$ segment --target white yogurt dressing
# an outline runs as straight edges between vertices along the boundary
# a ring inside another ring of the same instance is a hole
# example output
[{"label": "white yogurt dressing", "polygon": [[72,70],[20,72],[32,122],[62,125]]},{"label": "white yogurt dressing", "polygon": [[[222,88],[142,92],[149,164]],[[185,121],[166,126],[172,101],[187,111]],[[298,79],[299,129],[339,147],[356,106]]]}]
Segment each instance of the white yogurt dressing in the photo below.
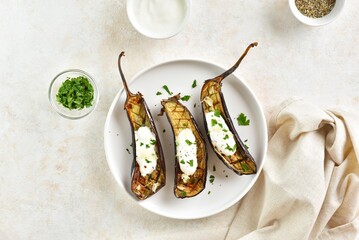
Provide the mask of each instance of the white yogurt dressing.
[{"label": "white yogurt dressing", "polygon": [[233,155],[236,151],[237,146],[232,132],[229,129],[225,121],[222,116],[218,113],[216,115],[214,111],[210,112],[209,112],[205,114],[208,129],[211,140],[211,141],[215,147],[217,149],[223,154],[227,156],[229,156]]},{"label": "white yogurt dressing", "polygon": [[147,33],[153,34],[168,35],[174,34],[181,26],[186,16],[186,12],[187,8],[185,0],[128,0],[127,4],[131,4],[130,6],[131,12],[128,14],[133,14],[132,17],[135,22],[135,25],[143,31]]},{"label": "white yogurt dressing", "polygon": [[140,127],[136,132],[135,130],[136,152],[136,161],[139,165],[141,174],[141,176],[146,176],[147,174],[151,174],[156,167],[158,158],[156,152],[155,148],[156,146],[156,138],[154,133],[148,127],[144,126],[145,127]]},{"label": "white yogurt dressing", "polygon": [[183,173],[181,177],[182,178],[185,183],[189,180],[189,176],[193,175],[196,170],[198,165],[197,158],[197,148],[196,139],[191,129],[187,128],[180,131],[178,135],[176,140],[176,144],[177,160],[178,158],[180,168]]}]

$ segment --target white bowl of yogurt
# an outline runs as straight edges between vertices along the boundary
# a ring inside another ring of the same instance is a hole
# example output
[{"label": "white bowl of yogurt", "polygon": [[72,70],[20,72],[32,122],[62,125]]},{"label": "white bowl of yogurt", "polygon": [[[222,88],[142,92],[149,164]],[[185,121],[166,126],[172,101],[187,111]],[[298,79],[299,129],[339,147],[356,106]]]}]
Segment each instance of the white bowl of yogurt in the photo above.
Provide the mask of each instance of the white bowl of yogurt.
[{"label": "white bowl of yogurt", "polygon": [[171,37],[179,33],[185,26],[189,19],[191,4],[191,0],[127,0],[127,14],[131,23],[136,30],[147,37],[157,39],[163,39]]}]

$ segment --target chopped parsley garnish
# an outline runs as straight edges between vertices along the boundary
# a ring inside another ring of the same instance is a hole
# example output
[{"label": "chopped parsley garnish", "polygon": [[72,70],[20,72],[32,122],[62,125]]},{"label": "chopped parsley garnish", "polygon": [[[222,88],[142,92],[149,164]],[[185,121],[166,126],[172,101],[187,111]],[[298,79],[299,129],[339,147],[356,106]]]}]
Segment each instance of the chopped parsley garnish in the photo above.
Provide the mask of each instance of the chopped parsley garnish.
[{"label": "chopped parsley garnish", "polygon": [[223,128],[223,125],[220,123],[217,124],[222,128]]},{"label": "chopped parsley garnish", "polygon": [[131,147],[134,145],[131,143],[130,146]]},{"label": "chopped parsley garnish", "polygon": [[215,179],[215,176],[214,175],[210,175],[210,179],[209,180],[212,185]]},{"label": "chopped parsley garnish", "polygon": [[208,196],[211,192],[212,191],[208,191]]},{"label": "chopped parsley garnish", "polygon": [[143,146],[145,144],[141,142],[140,141],[140,146]]},{"label": "chopped parsley garnish", "polygon": [[196,102],[194,105],[194,108],[196,108]]},{"label": "chopped parsley garnish", "polygon": [[196,179],[197,178],[193,177],[190,182],[193,184],[197,183],[196,182]]},{"label": "chopped parsley garnish", "polygon": [[241,163],[240,166],[241,164],[242,169],[246,172],[249,170],[247,166],[246,165]]},{"label": "chopped parsley garnish", "polygon": [[190,140],[186,139],[185,141],[188,145],[192,145],[193,144]]},{"label": "chopped parsley garnish", "polygon": [[162,95],[162,92],[158,91],[157,91],[156,95],[159,96],[157,95]]},{"label": "chopped parsley garnish", "polygon": [[216,166],[214,164],[213,166],[213,170],[215,173],[216,169]]},{"label": "chopped parsley garnish", "polygon": [[131,153],[127,147],[126,150],[128,153],[128,154],[132,154]]},{"label": "chopped parsley garnish", "polygon": [[193,166],[193,160],[190,160],[186,162],[189,164],[192,168]]},{"label": "chopped parsley garnish", "polygon": [[152,139],[151,138],[150,143],[151,145],[155,145],[156,144],[156,140]]},{"label": "chopped parsley garnish", "polygon": [[240,113],[238,117],[237,116],[237,121],[239,126],[245,126],[250,125],[250,121],[244,113]]},{"label": "chopped parsley garnish", "polygon": [[192,88],[195,88],[197,85],[197,83],[195,79],[192,84]]},{"label": "chopped parsley garnish", "polygon": [[245,144],[244,143],[244,146],[248,151],[249,147],[249,146]]},{"label": "chopped parsley garnish", "polygon": [[228,132],[228,130],[226,129],[222,129],[223,132]]},{"label": "chopped parsley garnish", "polygon": [[183,160],[180,161],[181,164],[185,164],[185,161]]},{"label": "chopped parsley garnish", "polygon": [[226,134],[223,139],[225,140],[229,138],[229,136],[230,135]]},{"label": "chopped parsley garnish", "polygon": [[222,116],[221,115],[220,111],[216,109],[214,112],[214,116],[218,117]]},{"label": "chopped parsley garnish", "polygon": [[147,149],[150,148],[150,145],[146,144],[146,147]]},{"label": "chopped parsley garnish", "polygon": [[173,93],[173,92],[170,91],[167,85],[163,85],[162,88],[170,95],[174,94]]},{"label": "chopped parsley garnish", "polygon": [[215,119],[211,119],[211,125],[214,126],[218,123],[217,122]]},{"label": "chopped parsley garnish", "polygon": [[226,143],[226,148],[224,149],[227,149],[232,152],[236,151],[237,147],[236,143],[233,147],[231,147],[227,144]]},{"label": "chopped parsley garnish", "polygon": [[244,142],[247,142],[248,140],[249,139],[245,139]]},{"label": "chopped parsley garnish", "polygon": [[163,133],[167,132],[165,131],[167,130],[163,129]]},{"label": "chopped parsley garnish", "polygon": [[182,191],[184,192],[181,192],[181,196],[184,197],[186,196],[186,192]]},{"label": "chopped parsley garnish", "polygon": [[183,123],[182,125],[183,127],[187,127],[188,124],[187,123]]},{"label": "chopped parsley garnish", "polygon": [[180,100],[184,101],[188,101],[189,100],[191,96],[190,95],[186,95],[180,98],[182,99]]},{"label": "chopped parsley garnish", "polygon": [[93,87],[87,78],[82,76],[79,76],[74,78],[69,78],[63,82],[57,93],[56,98],[58,102],[66,108],[71,109],[69,110],[76,109],[81,109],[91,107],[94,97],[94,89]]},{"label": "chopped parsley garnish", "polygon": [[150,163],[152,162],[147,159],[145,159],[146,163]]}]

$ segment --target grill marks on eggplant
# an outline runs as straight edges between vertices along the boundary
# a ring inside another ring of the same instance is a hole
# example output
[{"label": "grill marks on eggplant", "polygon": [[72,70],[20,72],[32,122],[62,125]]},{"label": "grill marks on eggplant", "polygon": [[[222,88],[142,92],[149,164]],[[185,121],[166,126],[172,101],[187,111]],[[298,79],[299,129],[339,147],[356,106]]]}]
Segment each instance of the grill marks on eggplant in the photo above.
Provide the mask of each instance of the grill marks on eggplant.
[{"label": "grill marks on eggplant", "polygon": [[178,136],[181,131],[185,129],[190,128],[194,135],[196,140],[197,149],[197,153],[196,153],[198,165],[196,170],[194,174],[189,176],[190,177],[188,181],[184,182],[181,177],[183,173],[181,170],[177,156],[176,147],[175,148],[176,155],[175,162],[175,179],[174,193],[177,198],[186,198],[195,196],[205,189],[207,170],[207,153],[204,139],[201,134],[193,117],[187,108],[179,102],[180,96],[179,94],[177,95],[161,101],[162,107],[162,113],[165,112],[168,120],[171,126],[175,141],[176,142]]},{"label": "grill marks on eggplant", "polygon": [[[132,135],[133,157],[134,168],[132,173],[131,190],[138,199],[143,200],[151,196],[162,188],[165,184],[165,166],[164,157],[159,137],[153,120],[144,98],[143,98],[141,93],[133,94],[128,87],[121,66],[121,59],[125,52],[121,52],[118,61],[118,65],[123,84],[127,95],[124,106],[131,126]],[[142,126],[148,127],[155,135],[156,139],[155,148],[156,154],[158,158],[156,166],[152,173],[144,176],[141,175],[139,164],[136,161],[136,151],[135,132]]]},{"label": "grill marks on eggplant", "polygon": [[220,75],[212,79],[206,80],[202,88],[201,93],[201,102],[202,108],[206,131],[208,132],[208,128],[205,115],[209,112],[215,111],[215,110],[219,111],[233,135],[237,146],[237,148],[234,154],[230,156],[227,156],[223,154],[214,146],[212,142],[209,134],[207,134],[212,147],[218,157],[224,162],[226,166],[233,170],[236,173],[240,175],[245,174],[252,174],[256,173],[257,168],[254,159],[246,148],[241,139],[236,131],[234,126],[231,120],[225,101],[224,97],[221,90],[222,81],[229,75],[235,71],[241,62],[248,52],[252,47],[257,46],[257,43],[251,43],[247,48],[243,54],[234,65],[229,69]]}]

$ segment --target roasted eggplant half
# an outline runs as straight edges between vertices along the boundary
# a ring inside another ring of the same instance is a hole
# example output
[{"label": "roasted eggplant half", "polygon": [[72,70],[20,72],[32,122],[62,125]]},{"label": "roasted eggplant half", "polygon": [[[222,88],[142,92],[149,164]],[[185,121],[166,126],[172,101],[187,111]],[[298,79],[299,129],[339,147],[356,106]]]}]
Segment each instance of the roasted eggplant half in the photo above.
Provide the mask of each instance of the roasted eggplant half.
[{"label": "roasted eggplant half", "polygon": [[200,132],[194,119],[190,112],[184,105],[179,102],[180,94],[161,101],[163,107],[161,113],[162,115],[164,111],[171,126],[175,141],[175,176],[174,193],[177,198],[187,198],[195,196],[205,189],[207,170],[207,153],[204,139]]},{"label": "roasted eggplant half", "polygon": [[223,94],[221,90],[222,82],[226,77],[235,71],[243,59],[251,48],[258,45],[256,42],[249,45],[243,54],[231,68],[213,79],[206,80],[201,90],[201,103],[207,135],[213,149],[218,157],[222,160],[224,164],[236,173],[240,175],[245,174],[252,174],[256,173],[256,164],[252,156],[247,149],[236,131],[227,108]]},{"label": "roasted eggplant half", "polygon": [[132,134],[133,160],[133,168],[131,172],[132,176],[131,185],[131,190],[138,199],[143,200],[151,196],[162,188],[165,184],[166,177],[165,170],[165,162],[160,140],[152,117],[148,107],[141,93],[134,94],[129,89],[121,67],[121,59],[124,55],[124,51],[120,53],[118,61],[118,65],[123,84],[127,95],[124,106],[130,123]]}]

